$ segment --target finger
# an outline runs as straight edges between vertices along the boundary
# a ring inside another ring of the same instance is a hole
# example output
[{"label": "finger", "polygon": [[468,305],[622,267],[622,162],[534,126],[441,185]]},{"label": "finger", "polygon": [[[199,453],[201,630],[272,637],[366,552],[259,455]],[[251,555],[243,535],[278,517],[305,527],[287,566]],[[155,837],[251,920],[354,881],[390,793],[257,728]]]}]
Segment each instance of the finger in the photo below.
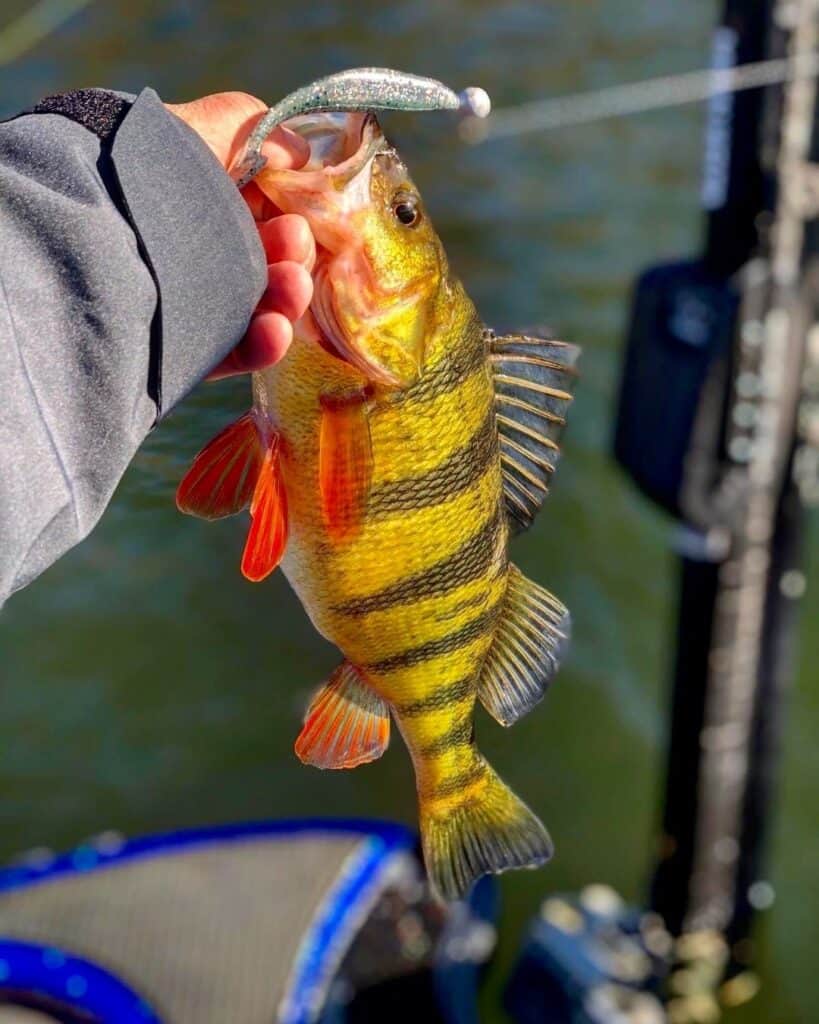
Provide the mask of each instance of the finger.
[{"label": "finger", "polygon": [[241,194],[248,206],[252,215],[257,222],[266,222],[277,216],[281,215],[281,210],[264,194],[255,181],[251,181],[241,189]]},{"label": "finger", "polygon": [[259,234],[269,263],[274,263],[285,260],[290,260],[302,263],[309,271],[315,263],[315,241],[306,219],[296,214],[283,214],[258,225]]},{"label": "finger", "polygon": [[279,312],[265,312],[254,315],[243,339],[229,355],[208,376],[208,380],[213,381],[240,374],[260,371],[282,359],[286,353],[292,341],[293,331],[290,321]]},{"label": "finger", "polygon": [[308,142],[296,133],[285,127],[279,126],[270,134],[262,145],[261,152],[266,159],[269,167],[277,169],[300,169],[310,158],[310,148]]},{"label": "finger", "polygon": [[298,320],[306,310],[312,298],[313,284],[310,274],[302,264],[290,260],[272,264],[268,268],[268,285],[257,307],[261,310],[278,312],[291,321]]},{"label": "finger", "polygon": [[[206,96],[190,102],[178,104],[166,104],[167,108],[197,132],[228,171],[243,158],[248,137],[267,110],[266,104],[256,97],[240,92],[226,92]],[[309,144],[289,129],[278,126],[263,144],[262,152],[271,167],[277,169],[302,167],[309,158]]]},{"label": "finger", "polygon": [[[261,154],[271,169],[298,169],[306,163],[310,155],[310,147],[305,139],[285,127],[278,126],[268,134],[261,147]],[[231,98],[233,115],[236,119],[233,137],[226,166],[229,171],[244,157],[247,143],[251,134],[267,111],[266,105],[256,98],[242,93],[226,94]]]},{"label": "finger", "polygon": [[[310,155],[309,144],[302,138],[288,129],[278,126],[264,141],[261,148],[261,154],[265,159],[267,167],[273,170],[298,169],[306,163]],[[237,126],[229,149],[225,166],[229,173],[244,159],[248,140],[260,117],[253,115]]]}]

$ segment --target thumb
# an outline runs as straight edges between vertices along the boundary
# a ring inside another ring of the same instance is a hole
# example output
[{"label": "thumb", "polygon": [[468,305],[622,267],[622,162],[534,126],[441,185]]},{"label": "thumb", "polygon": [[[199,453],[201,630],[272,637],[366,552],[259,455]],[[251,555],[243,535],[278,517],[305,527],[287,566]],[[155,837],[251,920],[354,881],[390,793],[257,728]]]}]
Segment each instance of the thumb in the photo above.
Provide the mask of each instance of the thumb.
[{"label": "thumb", "polygon": [[[190,102],[178,104],[166,104],[167,109],[186,123],[203,139],[227,172],[242,159],[247,141],[253,129],[268,108],[261,100],[243,92],[224,92],[210,95]],[[285,128],[277,127],[263,144],[262,153],[270,166],[277,169],[299,168],[309,159],[309,146],[302,138]]]}]

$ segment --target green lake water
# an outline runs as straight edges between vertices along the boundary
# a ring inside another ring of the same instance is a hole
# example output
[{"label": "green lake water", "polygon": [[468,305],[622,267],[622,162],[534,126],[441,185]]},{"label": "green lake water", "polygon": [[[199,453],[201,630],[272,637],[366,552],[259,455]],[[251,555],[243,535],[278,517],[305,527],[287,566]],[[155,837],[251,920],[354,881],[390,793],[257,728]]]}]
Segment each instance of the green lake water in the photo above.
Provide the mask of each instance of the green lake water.
[{"label": "green lake water", "polygon": [[[701,235],[697,201],[703,110],[693,107],[464,149],[440,121],[389,120],[452,259],[488,323],[504,327],[547,323],[584,348],[581,381],[553,494],[532,532],[514,543],[514,558],[526,572],[555,591],[574,612],[572,653],[545,704],[508,732],[481,715],[476,726],[484,753],[548,823],[559,852],[548,869],[504,876],[501,951],[485,995],[485,1020],[501,1020],[496,997],[527,920],[545,894],[604,880],[635,901],[645,894],[659,801],[674,590],[669,523],[635,493],[610,459],[610,437],[627,295],[635,273],[647,263],[695,252]],[[197,448],[248,405],[247,382],[203,386],[145,443],[94,535],[11,601],[0,617],[0,857],[40,844],[61,849],[108,827],[129,834],[261,816],[374,815],[415,822],[415,799],[409,761],[399,741],[380,762],[348,773],[321,773],[302,766],[291,751],[307,695],[337,662],[336,654],[315,632],[282,577],[252,587],[237,572],[245,529],[239,519],[208,526],[177,514],[174,487]],[[497,106],[703,66],[717,5],[703,0],[583,0],[537,3],[460,0],[284,4],[219,0],[109,0],[93,4],[13,65],[0,67],[0,114],[12,114],[47,93],[91,84],[135,90],[150,84],[170,101],[237,87],[271,100],[314,77],[349,65],[386,64],[488,89]],[[806,1024],[819,1019],[819,988],[813,964],[819,942],[819,667],[819,597],[808,587],[771,862],[777,901],[761,926],[763,992],[754,1003],[728,1017],[735,1024]],[[2,21],[23,10],[22,0],[4,0]]]}]

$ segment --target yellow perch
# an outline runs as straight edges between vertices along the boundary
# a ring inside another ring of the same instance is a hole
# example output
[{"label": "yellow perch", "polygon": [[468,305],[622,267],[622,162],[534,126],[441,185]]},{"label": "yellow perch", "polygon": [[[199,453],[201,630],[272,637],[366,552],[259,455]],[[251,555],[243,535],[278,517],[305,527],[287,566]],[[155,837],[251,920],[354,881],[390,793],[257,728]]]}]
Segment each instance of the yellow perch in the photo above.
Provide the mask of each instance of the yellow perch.
[{"label": "yellow perch", "polygon": [[351,768],[379,757],[387,746],[392,716],[416,766],[424,856],[433,886],[445,898],[459,898],[481,874],[544,863],[553,849],[540,820],[508,789],[476,749],[472,717],[477,698],[502,725],[510,725],[541,700],[568,637],[569,615],[561,603],[507,560],[509,535],[531,523],[547,492],[574,377],[575,347],[524,335],[497,336],[483,326],[462,285],[450,275],[444,251],[405,167],[371,115],[320,114],[289,121],[311,144],[311,161],[300,171],[262,171],[256,182],[280,209],[307,216],[318,244],[314,300],[284,361],[253,379],[254,408],[200,452],[178,491],[181,510],[212,519],[251,507],[252,523],[241,567],[249,579],[262,580],[279,562],[317,629],[342,650],[344,660],[309,706],[295,749],[302,761],[323,768]]}]

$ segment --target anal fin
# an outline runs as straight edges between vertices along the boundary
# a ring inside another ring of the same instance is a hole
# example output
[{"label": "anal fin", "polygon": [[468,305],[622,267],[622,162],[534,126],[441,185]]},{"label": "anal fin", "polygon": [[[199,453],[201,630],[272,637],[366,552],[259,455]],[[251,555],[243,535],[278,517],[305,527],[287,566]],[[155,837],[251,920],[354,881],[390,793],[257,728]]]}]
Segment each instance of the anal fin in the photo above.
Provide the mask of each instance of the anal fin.
[{"label": "anal fin", "polygon": [[389,710],[385,701],[375,693],[351,664],[344,662],[332,675],[309,705],[303,727],[295,745],[295,752],[302,762],[324,769],[351,768],[374,760],[381,756],[388,746],[390,730]]},{"label": "anal fin", "polygon": [[493,643],[482,668],[477,693],[486,710],[502,725],[509,726],[523,716],[542,699],[548,684],[556,672],[568,642],[570,627],[569,612],[556,597],[529,579],[515,566],[510,564],[506,600],[500,616]]},{"label": "anal fin", "polygon": [[212,520],[238,513],[250,504],[262,462],[263,450],[252,414],[248,413],[219,433],[197,455],[178,487],[176,497],[177,507],[184,513]]}]

